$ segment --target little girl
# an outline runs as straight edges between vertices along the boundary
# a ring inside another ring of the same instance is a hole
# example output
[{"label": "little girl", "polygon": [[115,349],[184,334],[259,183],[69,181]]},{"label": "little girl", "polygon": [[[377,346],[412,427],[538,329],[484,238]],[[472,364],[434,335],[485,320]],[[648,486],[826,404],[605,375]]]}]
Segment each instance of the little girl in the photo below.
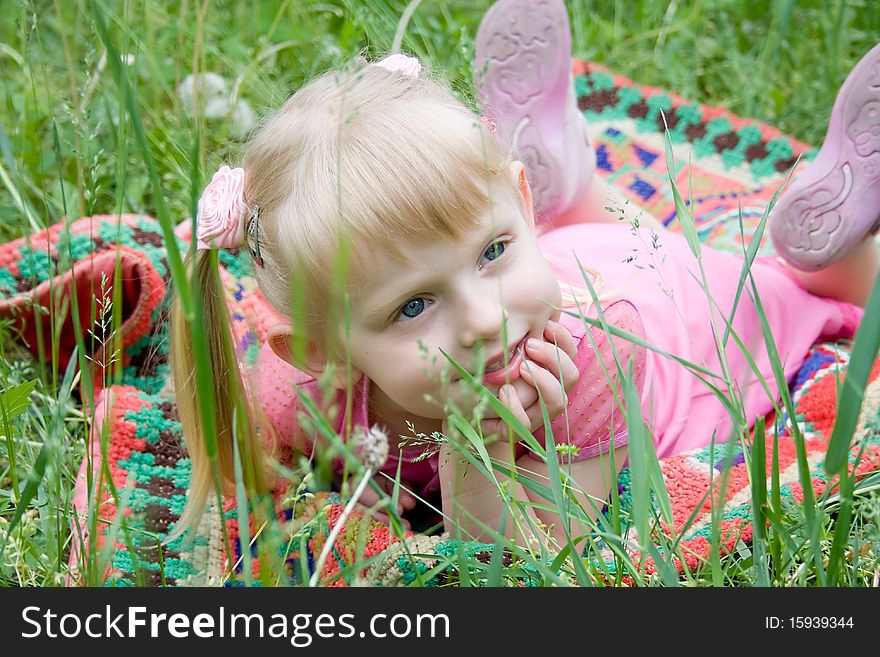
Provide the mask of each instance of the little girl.
[{"label": "little girl", "polygon": [[[327,443],[301,421],[306,396],[328,412],[335,432],[344,439],[359,427],[383,426],[392,448],[381,472],[403,482],[398,511],[407,514],[420,499],[441,506],[446,526],[489,540],[502,525],[518,539],[529,539],[528,527],[543,527],[555,539],[564,540],[563,521],[547,500],[504,473],[516,469],[546,484],[550,459],[558,458],[588,513],[604,498],[627,456],[627,425],[621,377],[630,378],[660,457],[731,438],[770,410],[778,393],[754,303],[745,290],[731,324],[758,372],[731,339],[725,355],[716,346],[739,284],[743,257],[702,248],[702,260],[712,300],[702,287],[697,263],[684,238],[664,231],[660,236],[662,256],[649,268],[635,268],[626,257],[652,240],[644,216],[639,230],[605,209],[609,202],[571,92],[569,26],[562,1],[501,0],[487,13],[477,35],[476,87],[486,110],[482,119],[422,72],[418,60],[395,54],[373,65],[357,62],[319,77],[296,92],[250,141],[241,169],[220,168],[199,203],[196,261],[212,362],[219,475],[227,486],[233,481],[235,435],[246,481],[259,491],[271,486],[262,455],[281,446],[309,454]],[[877,248],[871,239],[880,202],[877,179],[880,47],[875,47],[851,73],[835,104],[831,126],[820,155],[789,189],[773,213],[771,231],[777,250],[795,266],[760,256],[750,268],[787,377],[794,375],[815,340],[853,337],[878,266]],[[255,371],[243,383],[233,351],[210,249],[248,246],[260,288],[286,321],[271,328]],[[450,434],[446,421],[452,407],[469,413],[475,404],[472,375],[543,445],[545,410],[560,454],[537,452],[515,437],[495,412],[482,412],[483,444],[510,496],[527,503],[527,518],[519,518],[495,483],[474,470],[444,441],[438,455],[420,459],[423,448],[398,444],[414,434]],[[175,313],[172,359],[178,404],[193,468],[189,503],[181,528],[196,520],[214,483],[207,439],[195,400],[193,336],[181,312]],[[703,375],[711,385],[738,396],[746,416],[735,421],[710,389],[669,354],[720,376]],[[643,340],[616,338],[584,321],[580,316],[597,317]],[[233,411],[238,398],[254,401],[247,417]],[[600,306],[591,303],[584,276],[599,292]],[[856,124],[868,123],[867,142],[851,132]]]}]

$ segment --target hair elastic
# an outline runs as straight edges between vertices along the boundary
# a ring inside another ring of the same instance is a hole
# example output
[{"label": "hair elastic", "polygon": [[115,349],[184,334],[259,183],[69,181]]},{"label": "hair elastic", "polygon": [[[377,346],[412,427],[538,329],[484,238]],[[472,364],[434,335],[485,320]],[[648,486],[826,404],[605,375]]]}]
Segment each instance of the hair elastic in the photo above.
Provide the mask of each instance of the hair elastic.
[{"label": "hair elastic", "polygon": [[254,262],[258,266],[262,268],[264,265],[261,255],[259,239],[259,219],[260,207],[255,205],[251,211],[250,218],[247,224],[246,233],[246,239],[248,247]]}]

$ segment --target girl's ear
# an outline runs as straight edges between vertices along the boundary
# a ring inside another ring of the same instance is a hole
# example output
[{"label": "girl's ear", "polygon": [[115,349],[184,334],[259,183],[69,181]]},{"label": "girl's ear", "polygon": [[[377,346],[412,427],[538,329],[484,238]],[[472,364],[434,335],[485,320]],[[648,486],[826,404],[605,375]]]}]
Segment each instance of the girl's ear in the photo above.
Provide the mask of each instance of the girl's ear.
[{"label": "girl's ear", "polygon": [[510,168],[511,174],[519,190],[521,198],[523,204],[524,216],[528,225],[533,232],[535,229],[535,219],[534,208],[531,189],[527,179],[523,163],[515,160],[511,163]]},{"label": "girl's ear", "polygon": [[[301,337],[297,338],[292,325],[287,323],[273,325],[267,332],[267,342],[276,356],[285,361],[297,369],[317,379],[321,378],[330,365],[319,345],[312,341]],[[340,389],[346,388],[349,384],[344,368],[337,364],[332,368],[331,377],[331,382],[334,387]],[[351,382],[352,386],[360,380],[362,373],[352,367],[351,374]],[[301,345],[294,346],[294,340],[301,339]]]}]

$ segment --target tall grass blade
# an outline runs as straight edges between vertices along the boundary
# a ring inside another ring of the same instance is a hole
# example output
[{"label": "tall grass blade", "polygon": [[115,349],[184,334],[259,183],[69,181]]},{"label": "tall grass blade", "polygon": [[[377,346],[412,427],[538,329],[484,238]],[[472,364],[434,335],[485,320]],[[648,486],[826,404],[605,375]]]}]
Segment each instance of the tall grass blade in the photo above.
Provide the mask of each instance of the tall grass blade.
[{"label": "tall grass blade", "polygon": [[[49,438],[62,435],[64,422],[63,411],[63,401],[69,398],[72,386],[77,361],[76,354],[78,348],[74,347],[63,379],[58,401],[54,409],[48,433],[41,447],[17,504],[12,518],[6,530],[6,534],[10,536],[26,511],[29,504],[37,494],[43,481],[50,458],[53,452],[53,447]],[[0,548],[0,561],[2,559],[6,546],[5,542]]]},{"label": "tall grass blade", "polygon": [[805,439],[798,424],[795,406],[793,402],[777,347],[758,293],[754,277],[750,274],[752,297],[761,327],[774,379],[781,394],[785,410],[791,420],[791,431],[796,447],[800,483],[803,489],[803,509],[812,551],[814,567],[822,585],[825,585],[825,574],[819,540],[819,525],[816,502],[806,451]]},{"label": "tall grass blade", "polygon": [[651,541],[651,519],[653,515],[651,504],[652,476],[651,455],[656,453],[641,416],[639,399],[631,380],[627,379],[623,382],[624,396],[627,408],[627,426],[629,437],[629,462],[631,475],[632,515],[639,542],[644,552]]},{"label": "tall grass blade", "polygon": [[[187,278],[182,258],[177,245],[172,221],[163,194],[163,189],[146,136],[137,101],[121,62],[120,56],[111,38],[104,20],[103,12],[97,0],[90,0],[91,12],[97,31],[108,55],[107,59],[131,121],[131,128],[146,166],[156,205],[157,217],[161,226],[169,265],[183,311],[191,325],[193,335],[206,335],[202,313],[197,310],[202,306],[197,300],[198,286],[193,289],[187,283]],[[215,488],[218,492],[217,502],[222,509],[222,501],[219,496],[220,478],[217,462],[218,447],[213,398],[213,385],[208,347],[206,340],[193,340],[196,367],[195,376],[199,409],[206,449],[210,461]],[[213,267],[216,272],[217,252],[212,251]],[[221,523],[224,533],[226,525]],[[219,286],[219,279],[214,282]]]},{"label": "tall grass blade", "polygon": [[828,556],[827,575],[827,586],[838,586],[841,573],[845,570],[844,563],[846,550],[850,545],[851,538],[850,531],[853,515],[854,496],[853,491],[854,477],[845,472],[841,474],[839,496],[839,509],[836,515],[832,543]]},{"label": "tall grass blade", "polygon": [[[722,341],[722,347],[726,346],[732,327],[733,320],[752,264],[760,248],[767,220],[772,209],[775,205],[781,192],[787,185],[794,167],[789,171],[789,177],[777,188],[762,213],[760,220],[751,237],[744,255],[744,261],[730,314],[729,324],[725,331]],[[744,224],[741,204],[738,208],[739,215],[738,220],[742,242],[745,246]]]},{"label": "tall grass blade", "polygon": [[107,51],[107,58],[130,118],[132,130],[147,169],[156,205],[157,217],[162,228],[168,262],[174,281],[178,283],[177,290],[185,312],[190,317],[193,311],[193,299],[187,286],[180,283],[186,279],[182,257],[177,247],[174,231],[174,226],[164,197],[162,184],[146,136],[138,104],[125,72],[122,67],[122,61],[106,26],[98,0],[90,0],[91,11],[100,39]]},{"label": "tall grass blade", "polygon": [[868,302],[865,308],[865,313],[856,334],[844,382],[840,390],[835,422],[828,448],[825,463],[825,469],[828,474],[843,474],[854,433],[857,425],[865,389],[880,346],[880,276],[874,283]]},{"label": "tall grass blade", "polygon": [[765,587],[770,585],[768,557],[766,549],[766,522],[765,513],[767,497],[767,482],[764,417],[760,417],[755,424],[750,454],[751,487],[753,520],[752,519],[753,534],[752,549],[756,586]]},{"label": "tall grass blade", "polygon": [[[129,504],[135,488],[135,473],[130,473],[121,491],[115,515],[105,536],[101,550],[97,557],[95,577],[103,577],[107,566],[111,563],[117,544],[117,538],[120,531],[126,532],[127,528],[125,510],[129,508]],[[142,576],[141,570],[138,566],[139,560],[130,540],[127,536],[126,541],[131,555],[137,576]]]},{"label": "tall grass blade", "polygon": [[677,217],[682,228],[682,232],[695,258],[700,261],[702,257],[702,246],[693,220],[675,182],[675,163],[670,135],[668,129],[665,113],[661,109],[661,114],[664,125],[664,150],[668,176],[673,197]]},{"label": "tall grass blade", "polygon": [[[540,389],[537,389],[545,432],[546,463],[553,496],[552,501],[556,509],[564,530],[566,538],[566,544],[572,554],[572,559],[578,580],[586,585],[590,580],[585,568],[579,556],[571,533],[570,512],[572,505],[572,499],[563,491],[562,480],[563,474],[559,465],[558,456],[550,418]],[[569,482],[570,486],[574,486],[574,482]]]},{"label": "tall grass blade", "polygon": [[[493,550],[486,576],[486,583],[487,587],[500,587],[502,582],[504,549],[496,545],[495,549]],[[509,510],[505,506],[499,525],[499,533],[505,536],[506,527],[509,517]]]},{"label": "tall grass blade", "polygon": [[[252,583],[250,521],[249,508],[243,473],[239,447],[239,439],[234,439],[233,446],[236,504],[236,513],[239,531],[239,541],[243,558],[242,577],[246,586],[250,587]],[[233,421],[233,428],[237,423]]]}]

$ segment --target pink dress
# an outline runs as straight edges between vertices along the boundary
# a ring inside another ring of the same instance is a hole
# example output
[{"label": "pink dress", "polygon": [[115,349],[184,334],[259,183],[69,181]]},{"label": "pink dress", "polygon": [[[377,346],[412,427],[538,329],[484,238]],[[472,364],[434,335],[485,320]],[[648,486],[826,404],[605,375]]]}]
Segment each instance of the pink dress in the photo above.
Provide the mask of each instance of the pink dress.
[{"label": "pink dress", "polygon": [[[555,268],[557,260],[571,260],[573,251],[584,266],[597,270],[603,278],[601,292],[629,300],[639,311],[648,344],[715,373],[722,372],[712,321],[713,309],[720,345],[726,326],[723,317],[731,313],[742,269],[743,256],[702,247],[702,262],[713,304],[703,289],[699,266],[684,237],[670,233],[660,234],[658,247],[653,249],[650,231],[635,232],[626,224],[582,224],[550,230],[538,240],[561,280],[572,280],[583,285],[583,276],[569,267]],[[787,381],[794,377],[815,341],[852,338],[863,313],[861,307],[809,294],[781,262],[773,258],[758,257],[750,267]],[[728,440],[733,424],[724,407],[710,389],[682,365],[655,350],[647,350],[641,412],[651,428],[658,455],[662,457],[708,445],[714,436],[719,443]],[[726,354],[730,376],[741,399],[749,425],[772,410],[778,392],[749,282],[745,282],[732,325],[760,372],[760,380],[731,336],[727,343]],[[709,382],[728,394],[723,380],[710,378]],[[765,381],[774,398],[769,398],[760,381]]]},{"label": "pink dress", "polygon": [[[660,458],[729,438],[732,424],[723,405],[706,385],[665,352],[718,374],[722,372],[713,332],[709,303],[702,287],[698,264],[682,236],[664,232],[655,246],[648,231],[637,232],[623,224],[578,224],[552,230],[539,236],[539,244],[564,287],[580,298],[589,298],[578,262],[601,275],[598,289],[605,321],[645,339],[656,351],[615,336],[610,339],[599,329],[588,328],[580,318],[563,313],[560,321],[571,331],[578,344],[577,364],[581,377],[570,392],[566,411],[552,422],[554,441],[577,446],[571,460],[589,458],[627,442],[626,420],[615,400],[614,390],[620,394],[616,361],[626,372],[631,364],[642,413],[650,428]],[[859,307],[809,294],[776,259],[761,257],[753,263],[752,272],[787,380],[793,378],[815,341],[853,337],[863,311]],[[254,385],[263,409],[282,443],[291,443],[299,405],[294,385],[316,398],[319,392],[315,381],[278,358],[265,346],[256,364]],[[730,313],[740,277],[742,257],[704,247],[702,261],[714,303],[717,329],[722,336],[726,325],[721,315]],[[741,395],[749,425],[772,409],[774,400],[769,397],[732,337],[727,346],[727,363],[736,394]],[[778,393],[758,317],[746,285],[732,325],[775,398]],[[437,458],[413,461],[422,451],[410,449],[391,455],[383,470],[393,477],[401,460],[401,478],[411,483],[422,496],[438,491]],[[372,424],[367,405],[370,382],[364,377],[353,393],[351,426]],[[333,423],[340,433],[346,424],[344,392],[336,400],[340,411]],[[703,375],[727,394],[723,380]],[[543,443],[543,428],[534,434]]]}]

